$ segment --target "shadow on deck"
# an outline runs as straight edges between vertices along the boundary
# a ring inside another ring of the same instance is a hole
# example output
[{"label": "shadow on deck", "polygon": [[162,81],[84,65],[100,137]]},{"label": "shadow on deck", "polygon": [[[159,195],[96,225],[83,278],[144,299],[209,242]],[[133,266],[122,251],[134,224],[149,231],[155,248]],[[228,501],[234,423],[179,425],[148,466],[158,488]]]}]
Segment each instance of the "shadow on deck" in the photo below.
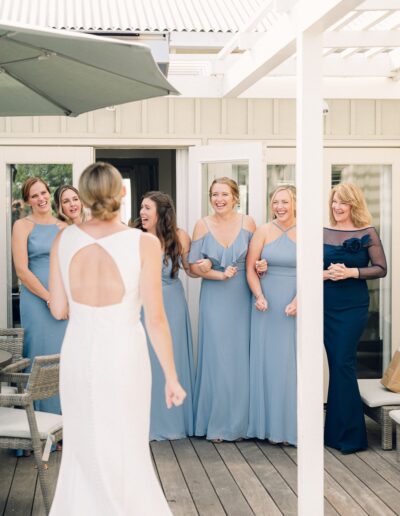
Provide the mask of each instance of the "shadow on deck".
[{"label": "shadow on deck", "polygon": [[[296,449],[291,447],[274,446],[262,441],[251,440],[235,443],[214,444],[202,439],[194,438],[170,442],[155,442],[151,445],[155,464],[171,509],[175,516],[205,515],[209,516],[228,515],[242,516],[251,515],[297,515],[297,486]],[[369,450],[351,455],[343,455],[331,449],[325,450],[325,515],[374,515],[387,516],[400,514],[400,463],[396,462],[396,452],[380,450],[379,427],[368,419]],[[32,458],[16,459],[8,450],[0,450],[0,514],[7,516],[44,516],[44,510],[40,488]],[[49,470],[54,489],[62,454],[56,452],[51,455]]]}]

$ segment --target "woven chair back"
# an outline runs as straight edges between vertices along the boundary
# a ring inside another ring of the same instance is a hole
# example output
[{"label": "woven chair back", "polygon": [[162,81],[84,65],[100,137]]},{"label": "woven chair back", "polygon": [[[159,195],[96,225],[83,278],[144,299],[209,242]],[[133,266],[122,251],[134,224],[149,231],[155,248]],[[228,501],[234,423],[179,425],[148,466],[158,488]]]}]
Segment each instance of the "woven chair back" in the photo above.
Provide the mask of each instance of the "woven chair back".
[{"label": "woven chair back", "polygon": [[52,355],[37,357],[34,360],[26,389],[26,393],[30,395],[31,400],[42,400],[57,395],[59,391],[59,366],[60,354]]},{"label": "woven chair back", "polygon": [[0,349],[7,352],[11,353],[12,357],[12,362],[15,362],[19,360],[23,357],[23,353],[24,331],[22,328],[10,328],[4,329],[0,328]]}]

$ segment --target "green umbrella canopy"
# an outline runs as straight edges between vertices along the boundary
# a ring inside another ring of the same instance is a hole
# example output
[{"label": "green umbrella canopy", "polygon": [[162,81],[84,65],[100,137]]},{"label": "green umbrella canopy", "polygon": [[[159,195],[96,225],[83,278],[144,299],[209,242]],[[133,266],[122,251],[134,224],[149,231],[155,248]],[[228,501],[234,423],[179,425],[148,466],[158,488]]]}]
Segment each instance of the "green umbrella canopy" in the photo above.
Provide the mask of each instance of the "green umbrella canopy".
[{"label": "green umbrella canopy", "polygon": [[55,115],[77,116],[81,113],[105,107],[148,98],[178,93],[168,82],[153,59],[150,49],[144,45],[124,42],[119,40],[60,30],[46,29],[0,22],[0,116]]}]

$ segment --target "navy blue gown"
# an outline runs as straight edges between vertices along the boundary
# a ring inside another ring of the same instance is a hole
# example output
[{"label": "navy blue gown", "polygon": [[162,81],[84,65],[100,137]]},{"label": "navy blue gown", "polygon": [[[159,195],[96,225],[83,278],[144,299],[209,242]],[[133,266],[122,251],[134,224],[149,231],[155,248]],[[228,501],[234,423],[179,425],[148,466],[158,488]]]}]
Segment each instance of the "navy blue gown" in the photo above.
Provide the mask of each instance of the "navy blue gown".
[{"label": "navy blue gown", "polygon": [[386,276],[386,259],[379,236],[373,227],[356,230],[340,230],[324,228],[324,269],[328,269],[331,263],[343,263],[346,267],[359,269],[359,277],[336,281],[324,280],[324,341],[328,359],[330,376],[325,426],[325,445],[339,450],[346,454],[367,448],[367,438],[362,403],[357,383],[356,364],[357,346],[367,322],[369,303],[367,280]]}]

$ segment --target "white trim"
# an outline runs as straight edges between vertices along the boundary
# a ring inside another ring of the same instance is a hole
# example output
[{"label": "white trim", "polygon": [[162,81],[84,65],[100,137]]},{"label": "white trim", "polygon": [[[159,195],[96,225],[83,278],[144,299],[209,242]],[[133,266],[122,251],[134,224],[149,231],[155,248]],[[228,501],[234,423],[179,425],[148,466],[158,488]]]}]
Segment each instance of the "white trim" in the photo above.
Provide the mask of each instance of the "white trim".
[{"label": "white trim", "polygon": [[10,208],[10,187],[7,168],[8,164],[27,163],[71,163],[73,167],[73,181],[76,185],[82,170],[94,160],[94,152],[92,147],[74,147],[70,146],[60,147],[24,147],[18,146],[10,147],[0,146],[0,241],[7,244],[0,249],[0,327],[6,327],[9,325],[8,316],[8,279],[9,255],[11,249],[10,234],[8,211]]}]

